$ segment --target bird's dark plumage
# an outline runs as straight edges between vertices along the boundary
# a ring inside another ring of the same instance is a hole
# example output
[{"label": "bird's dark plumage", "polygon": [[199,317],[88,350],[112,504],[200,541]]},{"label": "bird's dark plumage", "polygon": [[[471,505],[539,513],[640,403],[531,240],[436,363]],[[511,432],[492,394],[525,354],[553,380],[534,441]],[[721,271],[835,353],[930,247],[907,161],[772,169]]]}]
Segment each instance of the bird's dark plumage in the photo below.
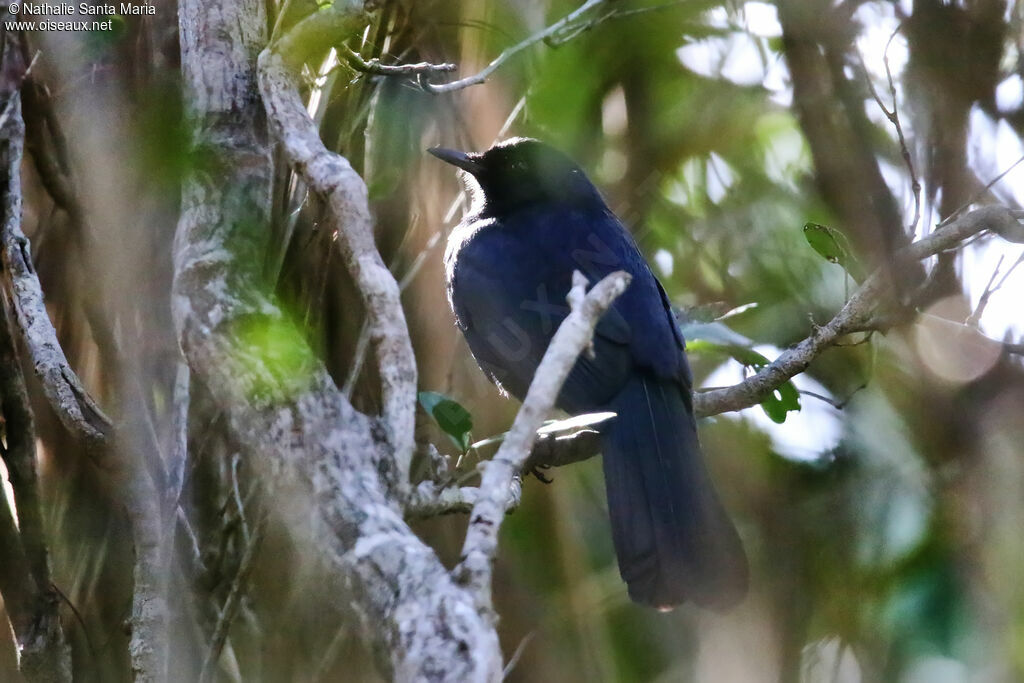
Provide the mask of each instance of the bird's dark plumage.
[{"label": "bird's dark plumage", "polygon": [[582,271],[592,283],[617,270],[627,270],[634,279],[595,328],[594,357],[582,356],[569,375],[557,405],[571,414],[609,410],[618,415],[600,428],[609,512],[620,572],[634,601],[663,609],[688,600],[720,610],[739,602],[747,590],[747,563],[739,538],[717,497],[701,455],[692,408],[692,380],[681,335],[664,292],[631,237],[578,166],[560,152],[534,139],[513,139],[478,155],[433,148],[430,153],[466,171],[466,182],[474,196],[471,211],[451,235],[445,257],[449,296],[458,324],[483,371],[504,390],[522,399],[555,331],[569,311],[565,301],[574,270]]}]

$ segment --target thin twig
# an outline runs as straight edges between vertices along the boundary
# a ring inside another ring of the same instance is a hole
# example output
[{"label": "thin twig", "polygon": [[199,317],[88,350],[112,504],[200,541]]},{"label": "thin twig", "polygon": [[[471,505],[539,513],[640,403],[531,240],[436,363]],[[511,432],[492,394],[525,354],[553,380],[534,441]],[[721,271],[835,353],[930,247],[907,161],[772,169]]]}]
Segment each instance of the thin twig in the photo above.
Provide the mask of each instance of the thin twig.
[{"label": "thin twig", "polygon": [[216,664],[224,647],[230,627],[239,609],[256,556],[263,539],[267,519],[262,517],[257,524],[249,541],[231,585],[228,595],[218,617],[208,652],[204,661],[199,679],[201,683],[207,683],[212,680]]},{"label": "thin twig", "polygon": [[883,59],[892,100],[892,112],[891,117],[887,113],[897,132],[903,158],[911,178],[911,186],[914,197],[914,217],[910,229],[910,234],[913,235],[920,220],[921,210],[921,185],[915,170],[900,120],[898,104],[895,84],[888,56],[889,49],[893,40],[903,27],[902,21],[890,36],[883,53]]},{"label": "thin twig", "polygon": [[587,0],[577,9],[551,25],[503,51],[483,69],[476,74],[454,81],[442,84],[432,84],[424,75],[420,76],[420,86],[428,92],[436,94],[452,92],[485,82],[487,78],[512,57],[534,45],[547,39],[562,31],[575,22],[582,16],[593,9],[610,0]]},{"label": "thin twig", "polygon": [[862,55],[859,51],[857,55],[865,81],[874,100],[887,119],[892,123],[897,133],[901,154],[911,179],[911,188],[914,199],[914,215],[909,232],[913,235],[920,220],[921,210],[921,185],[915,169],[900,119],[897,92],[888,56],[889,49],[894,39],[903,29],[902,22],[890,35],[883,53],[883,62],[886,73],[890,96],[892,100],[892,110],[888,109],[882,101],[875,87]]},{"label": "thin twig", "polygon": [[241,455],[237,453],[232,457],[231,464],[231,477],[232,495],[240,522],[242,532],[244,541],[248,543],[251,537],[251,533],[245,512],[245,508],[240,491],[238,477],[238,470],[241,460]]},{"label": "thin twig", "polygon": [[504,668],[502,674],[502,678],[506,679],[513,670],[520,660],[526,648],[535,636],[536,632],[532,630],[522,639],[509,659]]},{"label": "thin twig", "polygon": [[562,36],[552,36],[546,39],[545,43],[552,47],[558,47],[580,35],[611,19],[619,19],[672,8],[691,1],[692,0],[677,0],[663,4],[626,10],[618,9],[613,10],[593,19],[571,26],[565,27]]},{"label": "thin twig", "polygon": [[359,72],[371,75],[392,76],[409,76],[449,72],[456,71],[457,65],[449,63],[434,63],[424,62],[388,65],[382,63],[377,57],[366,61],[356,52],[347,46],[343,46],[339,49],[339,53],[350,67]]},{"label": "thin twig", "polygon": [[352,364],[342,388],[342,392],[347,399],[350,399],[353,393],[355,385],[363,368],[367,351],[370,345],[370,326],[365,320],[361,326],[355,349],[353,355]]},{"label": "thin twig", "polygon": [[810,390],[800,389],[798,390],[801,395],[806,395],[821,401],[829,405],[838,410],[843,410],[852,398],[859,392],[867,387],[867,384],[863,384],[854,389],[844,400],[837,400]]},{"label": "thin twig", "polygon": [[985,196],[987,192],[999,182],[1015,168],[1022,163],[1024,163],[1024,154],[995,177],[981,189],[979,190],[945,219],[937,225],[937,229],[942,228],[959,218],[962,213],[978,200]]},{"label": "thin twig", "polygon": [[342,647],[347,639],[351,634],[349,627],[344,624],[337,629],[330,643],[324,652],[313,674],[309,679],[315,683],[326,680],[334,663],[337,659]]},{"label": "thin twig", "polygon": [[1005,256],[1001,255],[997,264],[980,298],[976,309],[969,315],[964,324],[977,327],[992,295],[1001,289],[1009,277],[1013,272],[1024,260],[1024,252],[1019,257],[1008,269],[998,283],[993,285],[999,273]]}]

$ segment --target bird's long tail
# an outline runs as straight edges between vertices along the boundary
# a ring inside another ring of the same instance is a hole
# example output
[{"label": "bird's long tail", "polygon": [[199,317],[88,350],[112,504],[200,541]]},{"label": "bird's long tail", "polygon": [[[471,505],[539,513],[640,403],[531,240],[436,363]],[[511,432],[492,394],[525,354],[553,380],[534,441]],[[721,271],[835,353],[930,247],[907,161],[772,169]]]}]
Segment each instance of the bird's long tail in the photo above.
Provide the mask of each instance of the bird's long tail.
[{"label": "bird's long tail", "polygon": [[633,601],[659,608],[670,608],[688,599],[708,608],[723,610],[737,603],[746,594],[748,578],[747,562],[738,534],[722,507],[702,459],[689,398],[677,383],[649,376],[636,375],[613,401],[610,408],[618,414],[602,432],[603,462],[611,526],[620,572]]}]

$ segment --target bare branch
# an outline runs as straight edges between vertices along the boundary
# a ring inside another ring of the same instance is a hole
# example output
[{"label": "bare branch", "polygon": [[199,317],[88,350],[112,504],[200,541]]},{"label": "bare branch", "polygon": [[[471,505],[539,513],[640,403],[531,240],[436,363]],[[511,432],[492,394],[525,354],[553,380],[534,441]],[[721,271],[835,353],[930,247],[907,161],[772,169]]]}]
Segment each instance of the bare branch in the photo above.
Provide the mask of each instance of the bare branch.
[{"label": "bare branch", "polygon": [[424,90],[436,94],[452,92],[485,82],[487,78],[512,57],[538,43],[546,40],[569,27],[587,13],[610,0],[587,0],[580,7],[551,25],[503,51],[483,69],[476,74],[454,81],[442,84],[434,84],[422,75],[420,79],[420,85]]},{"label": "bare branch", "polygon": [[880,109],[886,117],[893,125],[897,135],[902,158],[907,169],[911,180],[911,189],[914,199],[914,214],[910,229],[911,234],[915,231],[920,219],[921,211],[921,185],[916,172],[904,133],[899,113],[896,87],[889,60],[888,52],[893,40],[903,28],[902,22],[888,39],[883,55],[883,59],[892,103],[892,110],[888,109],[882,101],[871,79],[862,55],[858,52],[857,54],[866,83],[873,98]]},{"label": "bare branch", "polygon": [[[736,411],[758,404],[787,381],[805,370],[824,349],[835,344],[839,338],[852,332],[864,330],[885,288],[884,272],[880,268],[866,280],[834,318],[794,347],[785,351],[773,362],[745,381],[731,387],[699,393],[694,396],[695,413],[699,416],[708,416],[730,411]],[[896,264],[918,261],[945,251],[957,248],[966,240],[987,229],[997,233],[1017,228],[1020,224],[1013,211],[997,206],[986,206],[967,214],[897,252],[895,256]]]},{"label": "bare branch", "polygon": [[559,327],[535,373],[526,397],[511,428],[494,457],[484,465],[479,497],[473,507],[459,566],[454,570],[456,575],[473,593],[478,609],[485,614],[491,614],[491,577],[500,527],[504,517],[508,491],[513,479],[519,475],[530,454],[538,430],[553,407],[564,382],[580,354],[590,349],[594,326],[615,300],[627,287],[631,278],[627,273],[620,271],[610,274],[585,293],[586,278],[577,270],[567,300],[572,310]]},{"label": "bare branch", "polygon": [[[387,679],[496,680],[501,673],[501,655],[496,630],[475,611],[470,595],[455,584],[435,553],[404,523],[398,503],[384,485],[376,467],[390,462],[392,445],[377,438],[373,421],[352,408],[302,337],[273,302],[262,283],[262,269],[245,256],[266,251],[272,175],[269,142],[253,63],[266,41],[265,3],[260,0],[182,0],[179,5],[185,90],[199,145],[217,158],[217,173],[195,173],[185,182],[175,250],[174,315],[180,344],[195,377],[209,389],[239,444],[303,550],[320,560],[335,584],[324,588],[324,608],[340,612],[356,611],[362,634],[372,646]],[[359,283],[397,295],[397,285],[376,258],[362,250],[373,247],[364,186],[345,161],[324,151],[295,91],[292,77],[276,53],[264,52],[262,59],[265,104],[299,171],[318,182],[343,233],[355,222],[357,242],[350,246]],[[289,347],[302,361],[280,370],[243,332],[255,326],[269,326],[288,335]],[[415,368],[400,379],[409,390],[407,433],[397,434],[398,447],[406,437],[411,445]],[[369,308],[391,305],[392,299],[371,298]],[[401,315],[401,310],[378,309],[376,316]]]},{"label": "bare branch", "polygon": [[538,468],[553,467],[560,467],[591,458],[600,452],[600,434],[594,429],[582,429],[570,435],[557,436],[553,434],[539,436],[534,445],[531,454],[524,466],[524,473],[532,471]]},{"label": "bare branch", "polygon": [[338,234],[345,261],[360,291],[367,312],[370,336],[375,345],[382,386],[384,419],[397,466],[397,485],[400,491],[407,491],[413,446],[417,370],[397,282],[382,260],[374,242],[372,218],[369,214],[366,185],[346,159],[327,150],[320,139],[318,131],[302,102],[295,84],[295,77],[278,53],[266,50],[259,57],[259,82],[268,116],[290,163],[312,191],[322,197],[329,208],[329,221]]},{"label": "bare branch", "polygon": [[31,260],[31,247],[21,228],[21,195],[20,180],[24,126],[21,121],[20,98],[16,92],[5,103],[2,130],[5,152],[3,172],[7,178],[3,200],[3,223],[0,227],[0,257],[13,300],[17,330],[30,357],[47,399],[62,423],[71,433],[93,448],[107,441],[112,428],[111,422],[89,395],[67,361],[45,307],[42,289]]},{"label": "bare branch", "polygon": [[[18,644],[19,668],[27,681],[53,683],[72,680],[70,654],[59,620],[59,600],[51,585],[49,562],[37,482],[34,423],[20,364],[11,331],[12,322],[6,308],[0,312],[0,407],[3,413],[5,438],[0,448],[14,492],[19,514],[19,526],[15,525],[13,514],[4,495],[0,494],[0,579],[0,592]],[[21,206],[20,168],[23,153],[24,133],[19,94],[9,83],[3,83],[4,92],[0,102],[2,121],[0,125],[0,167],[6,176],[0,189],[4,220],[3,231],[5,244],[9,234],[14,231],[20,232]],[[9,44],[4,46],[5,58],[13,47]]]},{"label": "bare branch", "polygon": [[[423,481],[414,489],[405,509],[406,518],[426,518],[455,513],[469,513],[480,499],[480,489],[475,487],[439,486],[431,481]],[[505,511],[509,512],[519,507],[522,491],[522,479],[517,476],[510,482],[505,505]]]},{"label": "bare branch", "polygon": [[246,590],[249,576],[254,566],[254,561],[262,542],[266,525],[265,519],[261,519],[257,524],[253,533],[247,544],[235,575],[232,580],[228,595],[218,617],[209,649],[203,663],[199,679],[200,683],[207,683],[212,680],[217,662],[224,647],[230,627],[237,613]]},{"label": "bare branch", "polygon": [[174,528],[164,524],[162,501],[144,463],[145,455],[142,448],[127,448],[122,444],[120,449],[125,480],[122,484],[131,521],[135,560],[132,597],[132,628],[129,650],[134,679],[138,683],[159,683],[167,679],[168,667],[168,576],[166,572],[164,537],[165,529]]},{"label": "bare branch", "polygon": [[[980,200],[998,183],[1014,169],[1024,161],[1024,154],[986,184],[938,225],[940,229],[958,219],[971,205]],[[1007,240],[1019,243],[1024,242],[1024,226],[1018,224],[1014,226],[1003,226],[1006,232],[996,231]]]},{"label": "bare branch", "polygon": [[428,75],[436,73],[452,72],[456,70],[456,65],[449,63],[436,64],[427,62],[387,65],[376,58],[364,60],[361,55],[346,46],[343,46],[338,50],[349,66],[359,72],[371,75],[390,76],[412,76],[424,74]]},{"label": "bare branch", "polygon": [[1024,253],[1014,262],[997,283],[995,281],[999,274],[1005,256],[1001,256],[979,300],[977,307],[965,321],[965,325],[977,326],[992,295],[1001,289],[1014,270],[1024,261]]}]

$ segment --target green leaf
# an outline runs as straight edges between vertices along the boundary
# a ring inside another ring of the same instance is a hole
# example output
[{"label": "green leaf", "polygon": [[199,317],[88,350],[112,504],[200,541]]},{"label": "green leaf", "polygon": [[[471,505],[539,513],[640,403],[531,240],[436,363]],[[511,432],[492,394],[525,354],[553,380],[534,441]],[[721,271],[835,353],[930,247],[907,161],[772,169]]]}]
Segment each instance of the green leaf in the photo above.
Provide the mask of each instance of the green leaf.
[{"label": "green leaf", "polygon": [[863,280],[863,274],[858,262],[852,254],[848,239],[842,232],[824,225],[808,222],[803,226],[803,234],[809,245],[820,255],[828,261],[840,265],[859,283]]},{"label": "green leaf", "polygon": [[761,402],[761,406],[765,413],[774,423],[781,424],[785,422],[789,411],[797,412],[800,410],[799,393],[795,386],[792,382],[786,382],[777,389],[767,398]]},{"label": "green leaf", "polygon": [[463,452],[468,451],[470,444],[470,434],[473,425],[471,414],[459,403],[441,393],[426,391],[418,393],[418,400],[427,413],[431,415],[439,426]]},{"label": "green leaf", "polygon": [[804,236],[808,243],[814,250],[831,263],[841,264],[846,257],[846,251],[837,237],[842,235],[835,230],[820,224],[809,222],[803,226]]}]

